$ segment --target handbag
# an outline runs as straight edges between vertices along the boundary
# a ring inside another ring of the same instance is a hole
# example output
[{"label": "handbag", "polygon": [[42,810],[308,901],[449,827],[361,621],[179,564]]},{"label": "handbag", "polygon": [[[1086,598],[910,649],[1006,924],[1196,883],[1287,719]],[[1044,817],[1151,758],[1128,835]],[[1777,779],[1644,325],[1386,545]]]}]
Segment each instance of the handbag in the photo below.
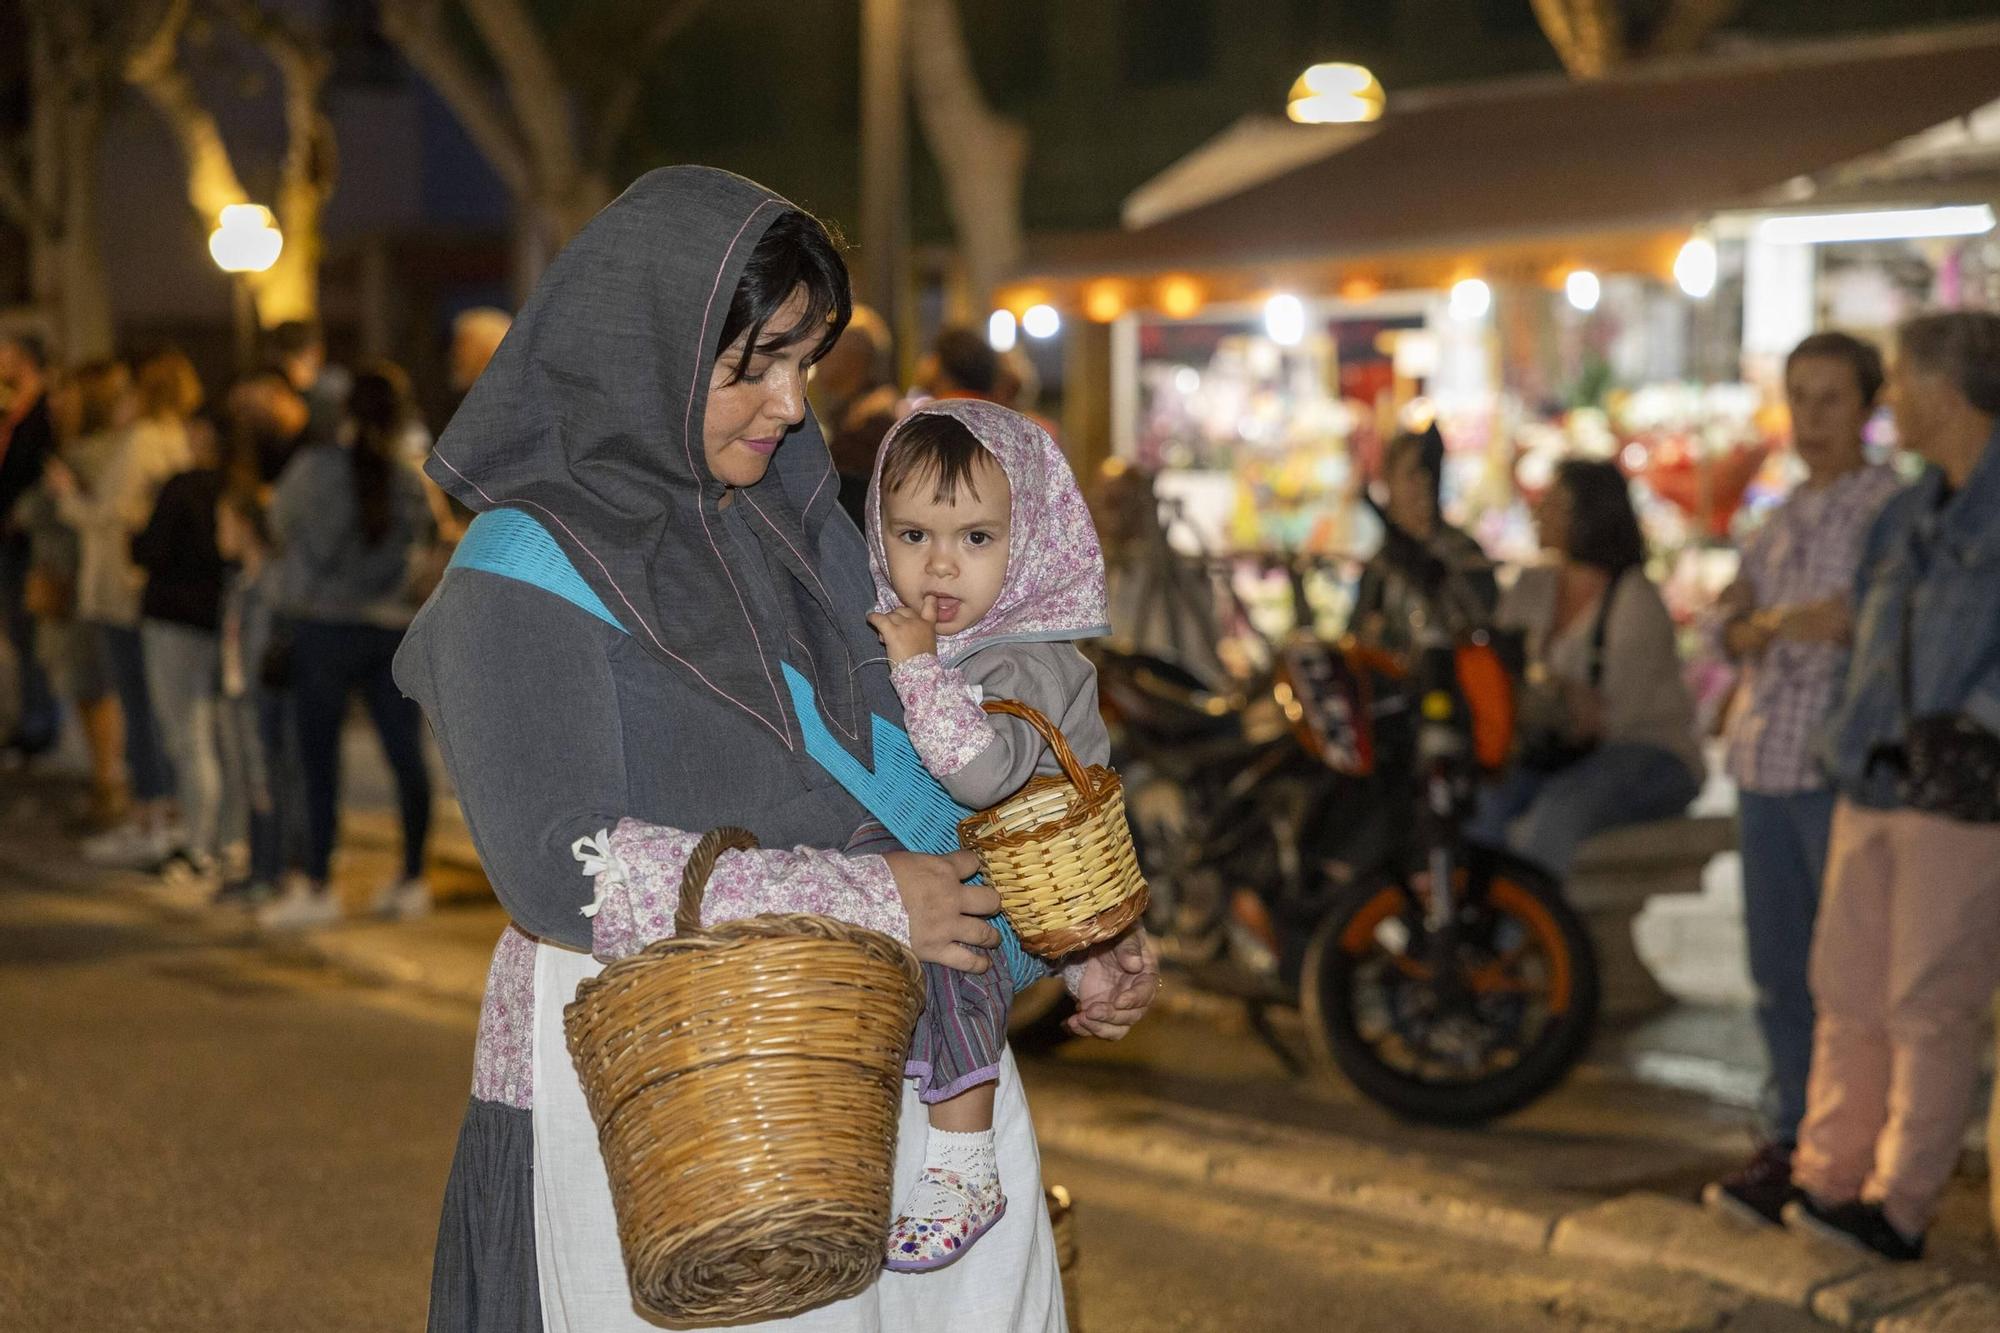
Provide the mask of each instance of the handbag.
[{"label": "handbag", "polygon": [[1947,712],[1913,716],[1912,651],[1914,589],[1904,597],[1900,627],[1899,656],[1899,701],[1904,735],[1900,744],[1881,747],[1868,758],[1869,769],[1885,766],[1898,775],[1899,798],[1911,808],[1965,823],[2000,824],[2000,736],[1960,712]]},{"label": "handbag", "polygon": [[[1597,738],[1578,739],[1568,729],[1566,721],[1553,722],[1546,720],[1525,730],[1515,759],[1521,767],[1541,774],[1555,774],[1586,758],[1598,748]],[[1586,677],[1592,691],[1601,689],[1604,672],[1604,656],[1610,612],[1625,572],[1620,570],[1605,588],[1593,625]]]}]

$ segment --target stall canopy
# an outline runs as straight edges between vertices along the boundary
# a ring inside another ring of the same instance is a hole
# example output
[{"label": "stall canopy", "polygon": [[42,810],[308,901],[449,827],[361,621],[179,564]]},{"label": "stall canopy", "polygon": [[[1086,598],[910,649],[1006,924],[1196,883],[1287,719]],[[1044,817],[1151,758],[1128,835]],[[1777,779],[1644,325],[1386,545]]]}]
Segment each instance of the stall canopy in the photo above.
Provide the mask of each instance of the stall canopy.
[{"label": "stall canopy", "polygon": [[1557,262],[1567,250],[1624,253],[1629,263],[1661,268],[1690,226],[1717,210],[1810,200],[1815,177],[1966,115],[2000,98],[2000,24],[1983,24],[1911,34],[1771,48],[1656,66],[1597,83],[1538,78],[1393,95],[1386,117],[1368,133],[1328,134],[1305,127],[1241,125],[1137,192],[1126,217],[1149,222],[1126,230],[1048,238],[1033,248],[1016,293],[1052,298],[1087,281],[1251,269],[1289,273],[1336,264],[1325,276],[1382,280],[1367,264],[1396,256],[1429,256],[1439,265],[1513,254],[1524,263]]}]

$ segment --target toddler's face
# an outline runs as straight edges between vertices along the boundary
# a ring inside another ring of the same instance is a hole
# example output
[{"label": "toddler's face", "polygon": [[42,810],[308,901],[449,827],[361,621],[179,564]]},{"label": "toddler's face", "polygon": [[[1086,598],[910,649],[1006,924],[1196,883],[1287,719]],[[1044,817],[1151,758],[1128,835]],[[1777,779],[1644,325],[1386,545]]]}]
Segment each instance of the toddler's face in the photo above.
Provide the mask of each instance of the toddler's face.
[{"label": "toddler's face", "polygon": [[1002,588],[1008,560],[1011,492],[1003,469],[989,457],[976,467],[970,485],[961,485],[951,501],[937,498],[934,476],[921,472],[883,496],[882,525],[891,586],[905,606],[921,611],[926,596],[934,597],[938,635],[959,634],[975,625],[992,607]]}]

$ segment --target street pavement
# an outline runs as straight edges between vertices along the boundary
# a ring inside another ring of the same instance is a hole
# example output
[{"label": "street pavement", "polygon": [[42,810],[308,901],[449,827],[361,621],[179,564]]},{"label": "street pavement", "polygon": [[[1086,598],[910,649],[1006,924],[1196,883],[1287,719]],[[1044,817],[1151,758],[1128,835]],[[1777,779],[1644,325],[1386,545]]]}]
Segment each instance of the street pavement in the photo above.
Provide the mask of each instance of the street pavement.
[{"label": "street pavement", "polygon": [[[1883,1331],[2000,1327],[1983,1179],[1958,1181],[1933,1241],[1940,1261],[1889,1279],[1785,1238],[1722,1230],[1688,1203],[1699,1183],[1743,1153],[1759,1071],[1754,1034],[1741,1008],[1688,1008],[1604,1040],[1568,1086],[1523,1114],[1478,1132],[1397,1123],[1333,1079],[1295,1067],[1252,1031],[1239,1009],[1173,988],[1168,1002],[1124,1044],[1077,1042],[1022,1057],[1052,1178],[1077,1196],[1087,1329],[1743,1329],[1853,1326],[1892,1310]],[[243,916],[207,911],[193,892],[84,868],[51,828],[62,810],[47,785],[0,781],[0,1329],[395,1329],[419,1327],[437,1202],[467,1084],[474,1008],[502,915],[484,891],[461,823],[442,819],[432,870],[447,904],[429,920],[402,925],[357,921],[304,938],[261,939]],[[395,837],[369,747],[354,746],[360,798],[347,816],[338,876],[352,906],[394,874]],[[1282,1016],[1274,1038],[1294,1059],[1304,1046]]]},{"label": "street pavement", "polygon": [[[0,861],[0,1088],[0,1328],[28,1333],[80,1330],[384,1330],[420,1328],[436,1209],[468,1078],[473,1016],[466,1006],[358,981],[337,969],[275,956],[204,922],[163,912],[148,896],[23,865],[12,843]],[[1323,1209],[1271,1203],[1052,1151],[1045,1169],[1078,1198],[1084,1326],[1094,1333],[1231,1333],[1246,1329],[1781,1329],[1813,1327],[1805,1317],[1714,1284],[1603,1270]],[[1036,1078],[1061,1084],[1057,1066]]]}]

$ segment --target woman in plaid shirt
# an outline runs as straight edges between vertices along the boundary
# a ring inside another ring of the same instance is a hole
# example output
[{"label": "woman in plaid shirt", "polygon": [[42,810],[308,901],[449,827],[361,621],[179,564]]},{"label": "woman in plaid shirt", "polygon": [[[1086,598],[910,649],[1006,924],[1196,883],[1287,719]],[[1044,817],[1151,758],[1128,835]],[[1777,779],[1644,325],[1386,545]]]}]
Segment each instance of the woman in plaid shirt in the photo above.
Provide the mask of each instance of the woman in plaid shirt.
[{"label": "woman in plaid shirt", "polygon": [[1744,546],[1740,576],[1721,598],[1723,648],[1742,667],[1742,687],[1728,729],[1730,773],[1739,786],[1746,934],[1760,1026],[1769,1054],[1773,1085],[1767,1142],[1742,1169],[1704,1192],[1711,1206],[1777,1224],[1790,1193],[1790,1161],[1805,1107],[1815,1014],[1808,983],[1808,964],[1826,859],[1834,795],[1812,751],[1817,732],[1834,703],[1846,671],[1851,619],[1849,599],[1864,538],[1883,505],[1900,485],[1891,468],[1866,464],[1862,435],[1884,381],[1883,360],[1875,347],[1843,333],[1819,333],[1800,343],[1787,360],[1785,383],[1796,450],[1809,471],[1805,481]]}]

